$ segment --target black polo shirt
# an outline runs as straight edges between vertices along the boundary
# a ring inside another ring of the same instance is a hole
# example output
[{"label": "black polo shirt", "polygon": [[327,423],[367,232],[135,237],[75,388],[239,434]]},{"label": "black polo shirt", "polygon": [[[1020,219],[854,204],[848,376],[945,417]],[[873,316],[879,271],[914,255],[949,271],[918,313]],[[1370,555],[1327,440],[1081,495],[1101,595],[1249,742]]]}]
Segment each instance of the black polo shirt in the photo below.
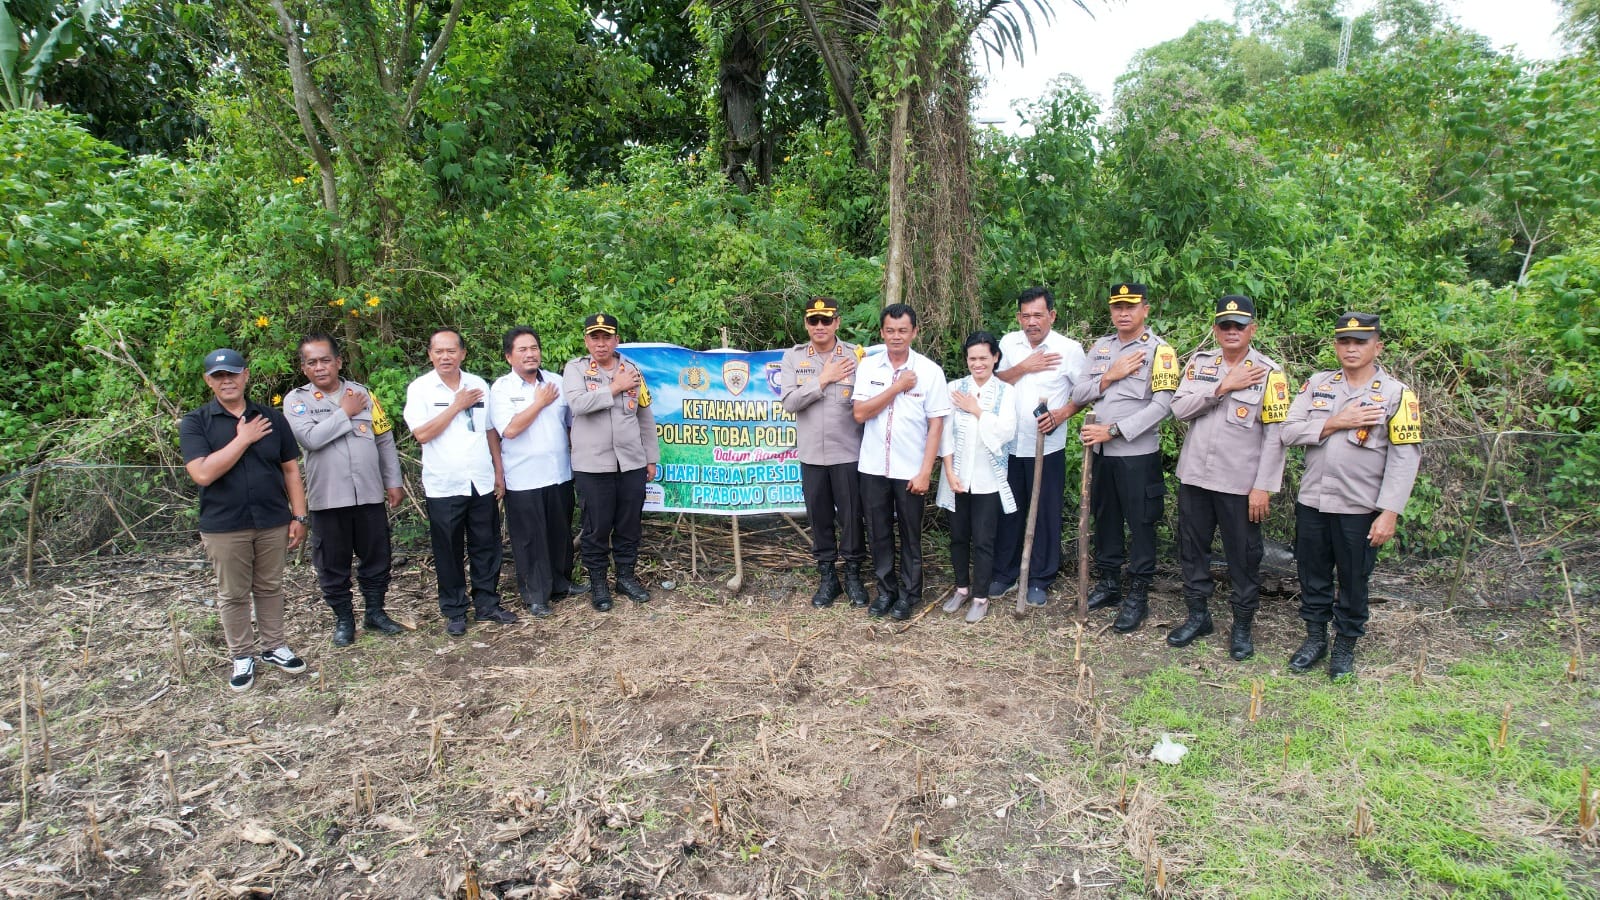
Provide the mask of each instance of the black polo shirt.
[{"label": "black polo shirt", "polygon": [[[250,446],[233,467],[210,485],[200,487],[199,531],[203,533],[222,533],[287,525],[292,520],[282,464],[299,458],[299,447],[287,421],[279,410],[248,401],[243,415],[246,421],[264,414],[271,422],[272,432]],[[186,463],[216,452],[234,440],[240,420],[227,411],[214,399],[189,413],[179,422],[180,453]]]}]

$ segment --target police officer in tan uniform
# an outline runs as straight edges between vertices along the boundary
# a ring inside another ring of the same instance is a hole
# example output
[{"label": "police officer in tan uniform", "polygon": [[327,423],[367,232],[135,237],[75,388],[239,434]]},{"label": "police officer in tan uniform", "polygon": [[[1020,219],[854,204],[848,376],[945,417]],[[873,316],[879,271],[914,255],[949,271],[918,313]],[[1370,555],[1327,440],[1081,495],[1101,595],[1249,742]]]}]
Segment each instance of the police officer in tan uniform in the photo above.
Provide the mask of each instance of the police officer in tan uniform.
[{"label": "police officer in tan uniform", "polygon": [[385,613],[385,602],[391,567],[391,540],[387,509],[397,508],[403,498],[402,477],[390,418],[365,386],[342,378],[342,356],[336,338],[317,332],[304,337],[299,344],[302,371],[310,381],[284,395],[282,410],[305,454],[305,484],[310,516],[313,560],[323,598],[335,614],[334,647],[349,646],[355,638],[351,583],[352,555],[360,560],[355,574],[364,602],[363,627],[393,635],[404,630]]},{"label": "police officer in tan uniform", "polygon": [[1280,434],[1285,446],[1306,446],[1306,465],[1296,505],[1296,555],[1302,595],[1300,614],[1306,624],[1307,638],[1288,663],[1296,671],[1308,671],[1328,650],[1327,624],[1332,621],[1336,631],[1327,669],[1331,680],[1353,673],[1355,647],[1369,617],[1369,581],[1379,548],[1391,539],[1412,490],[1420,462],[1421,423],[1417,396],[1377,362],[1383,348],[1379,315],[1347,311],[1334,325],[1335,350],[1342,368],[1313,374],[1296,395]]},{"label": "police officer in tan uniform", "polygon": [[[797,417],[797,453],[801,466],[802,489],[811,530],[812,550],[822,579],[810,602],[817,608],[828,608],[840,594],[847,594],[853,607],[866,607],[870,600],[860,572],[866,556],[857,466],[864,426],[854,420],[851,396],[857,364],[863,353],[862,348],[837,339],[839,323],[837,301],[825,296],[809,299],[803,312],[810,341],[785,351],[780,364],[782,407]],[[844,580],[841,586],[835,563],[842,556],[845,563]]]},{"label": "police officer in tan uniform", "polygon": [[1287,379],[1278,364],[1250,345],[1257,328],[1253,299],[1231,294],[1216,301],[1212,331],[1218,349],[1195,352],[1171,403],[1175,420],[1191,423],[1178,460],[1179,549],[1188,617],[1167,635],[1169,646],[1183,647],[1214,630],[1208,606],[1214,587],[1210,566],[1212,541],[1219,528],[1232,586],[1230,654],[1237,661],[1253,655],[1251,628],[1259,603],[1261,562],[1263,554],[1261,525],[1267,514],[1270,495],[1280,490],[1286,452],[1279,435],[1289,404]]},{"label": "police officer in tan uniform", "polygon": [[[1079,406],[1094,405],[1095,424],[1082,426],[1082,441],[1094,449],[1090,506],[1095,520],[1095,562],[1099,579],[1088,600],[1091,610],[1121,604],[1113,628],[1124,633],[1137,629],[1148,613],[1148,590],[1155,573],[1157,523],[1164,513],[1164,492],[1159,427],[1168,414],[1181,377],[1174,349],[1145,326],[1150,308],[1144,284],[1124,283],[1113,286],[1109,303],[1114,332],[1095,341],[1088,353],[1087,377],[1073,385],[1071,400]],[[1126,561],[1129,579],[1127,597],[1121,596],[1121,570]]]},{"label": "police officer in tan uniform", "polygon": [[619,325],[615,317],[599,312],[584,320],[584,341],[590,355],[571,360],[564,369],[562,391],[571,410],[572,468],[578,495],[582,498],[580,549],[592,586],[591,605],[602,612],[612,609],[611,591],[605,577],[612,561],[616,562],[616,590],[638,603],[648,602],[651,593],[636,577],[635,567],[642,535],[642,510],[647,482],[655,478],[659,451],[649,389],[638,367],[618,354]]}]

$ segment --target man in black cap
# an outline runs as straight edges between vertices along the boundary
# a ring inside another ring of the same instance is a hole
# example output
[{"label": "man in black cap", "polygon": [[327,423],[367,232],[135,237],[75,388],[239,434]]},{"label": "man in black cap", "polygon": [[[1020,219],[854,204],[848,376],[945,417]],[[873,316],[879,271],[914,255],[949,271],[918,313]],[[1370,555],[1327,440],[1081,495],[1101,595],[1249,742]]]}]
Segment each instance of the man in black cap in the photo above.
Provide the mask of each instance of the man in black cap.
[{"label": "man in black cap", "polygon": [[[1071,400],[1079,406],[1094,404],[1095,424],[1082,426],[1082,441],[1095,449],[1090,503],[1095,523],[1095,563],[1100,576],[1087,601],[1090,609],[1121,605],[1112,627],[1124,633],[1136,630],[1148,613],[1148,589],[1154,578],[1156,557],[1156,524],[1162,519],[1165,493],[1160,448],[1160,422],[1167,417],[1180,379],[1175,350],[1146,326],[1150,306],[1144,284],[1124,283],[1114,286],[1108,301],[1114,332],[1095,341],[1088,355],[1088,376],[1073,385]],[[1128,590],[1125,600],[1121,593],[1121,573],[1125,561],[1128,569]]]},{"label": "man in black cap", "polygon": [[[807,301],[803,314],[810,341],[785,351],[780,366],[782,407],[796,416],[797,452],[801,466],[803,496],[811,528],[812,548],[821,579],[811,601],[814,607],[828,608],[841,593],[848,594],[852,607],[866,607],[870,601],[860,573],[866,558],[858,467],[863,428],[853,417],[852,392],[857,365],[863,354],[861,347],[838,340],[838,305],[833,298],[817,297]],[[842,556],[846,564],[842,586],[834,563]]]},{"label": "man in black cap", "polygon": [[591,605],[602,612],[612,609],[611,591],[606,579],[609,565],[616,562],[616,590],[638,603],[650,601],[650,591],[637,579],[635,570],[642,533],[642,510],[647,482],[655,478],[659,452],[649,390],[639,368],[618,354],[619,324],[614,316],[599,312],[584,320],[584,341],[590,355],[571,360],[564,369],[562,390],[571,411],[572,468],[578,495],[582,498],[580,549],[592,586]]},{"label": "man in black cap", "polygon": [[1270,495],[1280,489],[1286,451],[1278,434],[1289,405],[1287,379],[1278,364],[1251,346],[1256,327],[1254,300],[1244,295],[1228,295],[1216,300],[1212,331],[1218,348],[1194,353],[1171,405],[1176,420],[1191,423],[1179,456],[1179,548],[1188,617],[1166,636],[1170,646],[1183,647],[1214,630],[1207,604],[1214,590],[1210,564],[1213,538],[1220,527],[1232,590],[1231,657],[1242,661],[1252,654],[1251,628],[1259,603],[1260,583],[1259,568],[1263,553],[1261,525],[1267,514]]},{"label": "man in black cap", "polygon": [[219,615],[233,663],[230,689],[244,692],[254,683],[256,654],[263,647],[260,659],[292,675],[306,671],[306,663],[289,649],[285,639],[282,577],[287,550],[297,548],[306,536],[307,506],[298,464],[299,449],[289,425],[277,410],[247,400],[249,371],[243,356],[230,348],[210,351],[202,361],[205,380],[215,398],[187,414],[179,424],[180,448],[188,475],[200,486],[199,531],[218,580]]},{"label": "man in black cap", "polygon": [[1328,666],[1329,679],[1353,674],[1355,647],[1369,617],[1369,581],[1379,548],[1391,539],[1412,490],[1419,469],[1421,432],[1419,401],[1414,393],[1377,362],[1383,346],[1378,315],[1348,311],[1335,320],[1333,332],[1340,369],[1315,373],[1300,389],[1280,433],[1286,446],[1306,446],[1306,463],[1296,507],[1296,555],[1301,591],[1301,613],[1308,637],[1288,662],[1293,671],[1308,671],[1328,650],[1327,624],[1332,620],[1336,632]]}]

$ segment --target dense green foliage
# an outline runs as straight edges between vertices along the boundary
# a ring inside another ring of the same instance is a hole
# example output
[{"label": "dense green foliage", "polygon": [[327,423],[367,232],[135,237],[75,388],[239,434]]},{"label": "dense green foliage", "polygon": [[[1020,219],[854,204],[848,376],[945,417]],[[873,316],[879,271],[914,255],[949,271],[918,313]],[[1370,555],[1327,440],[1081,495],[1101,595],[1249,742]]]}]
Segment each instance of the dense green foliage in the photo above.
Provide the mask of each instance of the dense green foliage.
[{"label": "dense green foliage", "polygon": [[[294,382],[294,338],[311,329],[337,329],[351,346],[352,369],[395,403],[432,327],[449,323],[465,330],[478,372],[500,371],[497,334],[515,321],[541,328],[554,363],[578,350],[577,319],[598,307],[626,317],[630,337],[698,345],[775,346],[801,337],[792,312],[799,298],[826,291],[846,300],[851,335],[870,338],[883,270],[885,179],[863,163],[844,121],[817,103],[828,87],[793,48],[772,55],[799,113],[768,115],[780,152],[771,183],[742,194],[721,176],[715,114],[717,16],[680,17],[651,2],[587,8],[562,0],[453,4],[285,3],[143,3],[73,70],[42,68],[45,90],[66,108],[8,110],[0,121],[0,344],[0,438],[6,469],[69,444],[199,400],[198,354],[224,343],[248,352],[263,400]],[[1261,340],[1298,375],[1331,361],[1324,337],[1329,316],[1350,305],[1381,311],[1391,332],[1389,359],[1425,393],[1435,435],[1529,426],[1586,435],[1600,417],[1600,143],[1600,75],[1592,55],[1535,65],[1493,51],[1419,0],[1384,2],[1354,23],[1348,68],[1333,66],[1340,22],[1331,3],[1258,0],[1234,23],[1200,23],[1187,36],[1141,53],[1104,112],[1075,83],[1060,83],[1028,109],[1026,135],[981,134],[970,155],[981,233],[981,318],[998,330],[1009,325],[1016,290],[1040,282],[1058,290],[1063,329],[1083,339],[1106,327],[1102,292],[1112,280],[1142,279],[1159,297],[1152,323],[1186,352],[1206,339],[1207,303],[1223,292],[1251,293],[1265,310]],[[917,48],[866,40],[857,100],[883,141],[898,57]],[[1566,459],[1558,489],[1576,497],[1600,483],[1600,452],[1589,446]],[[145,74],[114,117],[91,86],[135,70]],[[310,91],[297,111],[286,45],[301,47]],[[34,20],[59,22],[72,5],[30,4]],[[963,335],[925,333],[924,346],[947,355]],[[1425,484],[1417,501],[1424,514],[1445,498]],[[287,44],[277,6],[295,24]],[[1449,527],[1413,539],[1446,540]]]}]

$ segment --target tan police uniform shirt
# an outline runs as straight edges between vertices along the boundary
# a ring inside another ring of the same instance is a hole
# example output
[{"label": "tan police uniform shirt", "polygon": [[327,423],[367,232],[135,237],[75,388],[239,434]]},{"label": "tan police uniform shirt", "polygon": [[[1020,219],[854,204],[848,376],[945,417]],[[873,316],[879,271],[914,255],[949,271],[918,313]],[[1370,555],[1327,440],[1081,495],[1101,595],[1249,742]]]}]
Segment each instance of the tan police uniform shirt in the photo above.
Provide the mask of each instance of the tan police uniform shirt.
[{"label": "tan police uniform shirt", "polygon": [[[1096,340],[1089,350],[1085,377],[1074,384],[1071,397],[1079,406],[1093,405],[1097,425],[1117,424],[1121,435],[1095,447],[1096,452],[1109,456],[1138,456],[1158,452],[1160,447],[1159,424],[1169,413],[1174,392],[1180,381],[1176,354],[1172,347],[1146,328],[1132,340],[1123,343],[1115,332]],[[1100,387],[1101,379],[1119,357],[1135,353],[1145,355],[1145,363],[1134,373],[1112,384],[1102,393]]]},{"label": "tan police uniform shirt", "polygon": [[636,366],[619,353],[617,366],[609,373],[587,356],[571,360],[563,371],[562,390],[572,415],[571,435],[572,469],[577,472],[606,473],[631,471],[659,461],[659,448],[651,405],[652,399],[643,377],[635,388],[614,396],[610,389],[611,379],[625,367],[637,370]]},{"label": "tan police uniform shirt", "polygon": [[[374,395],[363,385],[343,379],[337,391],[328,396],[311,384],[302,385],[284,396],[282,409],[291,429],[305,453],[304,468],[308,508],[316,511],[385,502],[387,488],[402,487],[402,476],[393,434],[393,425]],[[353,416],[347,416],[339,402],[348,387],[368,395],[368,405]]]},{"label": "tan police uniform shirt", "polygon": [[[1414,393],[1379,366],[1369,385],[1352,385],[1339,370],[1316,373],[1302,386],[1290,408],[1280,436],[1286,446],[1306,446],[1306,468],[1300,483],[1299,502],[1325,513],[1352,514],[1386,511],[1402,514],[1413,487],[1420,463],[1420,408]],[[1385,421],[1370,428],[1341,430],[1323,440],[1320,433],[1328,418],[1352,403],[1383,406]]]},{"label": "tan police uniform shirt", "polygon": [[854,374],[823,387],[819,380],[823,367],[834,359],[853,358],[859,362],[862,354],[857,346],[838,340],[830,352],[818,353],[809,342],[795,346],[784,353],[780,365],[781,392],[780,397],[783,409],[795,415],[797,424],[797,452],[800,463],[819,466],[858,463],[864,425],[854,420],[852,406]]},{"label": "tan police uniform shirt", "polygon": [[1172,400],[1172,413],[1177,420],[1191,423],[1179,455],[1177,474],[1183,484],[1227,494],[1246,495],[1255,489],[1275,494],[1281,487],[1286,451],[1279,434],[1289,406],[1288,385],[1280,366],[1252,346],[1239,365],[1264,368],[1269,374],[1265,381],[1217,397],[1216,387],[1231,371],[1220,349],[1195,353]]}]

